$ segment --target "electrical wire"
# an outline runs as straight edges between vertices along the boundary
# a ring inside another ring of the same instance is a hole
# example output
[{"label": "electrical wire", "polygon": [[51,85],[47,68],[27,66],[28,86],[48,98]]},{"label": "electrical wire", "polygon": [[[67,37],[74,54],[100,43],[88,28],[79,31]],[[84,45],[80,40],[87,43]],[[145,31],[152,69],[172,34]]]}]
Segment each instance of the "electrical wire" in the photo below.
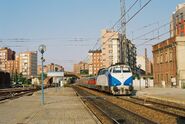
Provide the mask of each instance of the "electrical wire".
[{"label": "electrical wire", "polygon": [[[142,10],[153,0],[147,0],[149,1],[145,3],[136,13],[131,16],[132,17],[128,19],[125,24],[129,23],[140,11],[141,13],[141,9]],[[107,40],[100,46],[101,47],[97,49],[101,49],[100,48],[103,47],[103,44],[104,46],[106,42],[112,39],[113,35],[114,36],[116,35],[114,34],[111,36],[110,36],[108,40]],[[120,31],[122,27],[121,27],[116,31],[114,32],[119,32]],[[87,55],[84,60],[85,62],[88,58],[88,55]],[[104,34],[103,36],[105,36]]]}]

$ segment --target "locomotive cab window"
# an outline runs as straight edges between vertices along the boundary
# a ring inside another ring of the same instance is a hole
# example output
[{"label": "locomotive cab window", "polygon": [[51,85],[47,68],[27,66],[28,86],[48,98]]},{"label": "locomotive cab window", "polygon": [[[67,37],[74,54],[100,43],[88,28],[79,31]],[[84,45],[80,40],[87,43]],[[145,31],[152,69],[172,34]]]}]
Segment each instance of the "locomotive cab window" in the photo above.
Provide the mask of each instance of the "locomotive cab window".
[{"label": "locomotive cab window", "polygon": [[103,75],[109,70],[105,69],[103,69],[99,71],[98,74],[99,75]]},{"label": "locomotive cab window", "polygon": [[131,72],[129,68],[122,68],[123,72]]},{"label": "locomotive cab window", "polygon": [[119,67],[114,67],[113,69],[113,73],[121,73],[121,68]]}]

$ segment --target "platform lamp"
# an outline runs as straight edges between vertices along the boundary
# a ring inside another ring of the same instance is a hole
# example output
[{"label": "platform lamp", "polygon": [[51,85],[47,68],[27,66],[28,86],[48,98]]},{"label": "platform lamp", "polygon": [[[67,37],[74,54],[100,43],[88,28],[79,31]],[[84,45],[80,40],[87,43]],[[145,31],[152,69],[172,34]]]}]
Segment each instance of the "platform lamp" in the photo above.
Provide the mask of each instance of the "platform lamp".
[{"label": "platform lamp", "polygon": [[46,50],[46,46],[43,44],[42,43],[39,47],[39,50],[41,54],[41,58],[42,68],[42,77],[41,75],[42,85],[41,87],[42,91],[41,100],[41,104],[44,105],[44,75],[43,68],[43,64],[45,60],[43,57],[43,55]]}]

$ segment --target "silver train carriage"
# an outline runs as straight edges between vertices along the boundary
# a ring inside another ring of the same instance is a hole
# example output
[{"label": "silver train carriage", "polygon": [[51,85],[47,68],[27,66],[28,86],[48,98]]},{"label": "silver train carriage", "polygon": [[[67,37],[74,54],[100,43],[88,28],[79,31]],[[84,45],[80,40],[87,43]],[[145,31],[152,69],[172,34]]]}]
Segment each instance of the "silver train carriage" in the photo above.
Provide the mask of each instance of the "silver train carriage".
[{"label": "silver train carriage", "polygon": [[100,69],[97,76],[96,83],[96,88],[102,91],[108,92],[114,95],[130,95],[132,93],[133,89],[133,83],[132,72],[129,66],[125,65],[113,65],[108,68]]}]

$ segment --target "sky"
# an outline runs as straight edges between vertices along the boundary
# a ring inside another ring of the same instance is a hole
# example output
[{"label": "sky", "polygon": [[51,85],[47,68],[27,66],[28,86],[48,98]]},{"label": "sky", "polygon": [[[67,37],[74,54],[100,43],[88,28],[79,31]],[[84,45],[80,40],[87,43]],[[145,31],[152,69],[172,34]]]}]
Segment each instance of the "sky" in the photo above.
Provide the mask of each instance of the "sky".
[{"label": "sky", "polygon": [[[40,44],[44,44],[47,46],[47,50],[44,54],[46,61],[45,65],[52,62],[64,66],[65,70],[72,71],[74,63],[78,63],[80,60],[84,60],[87,56],[88,50],[92,49],[98,38],[100,38],[100,34],[101,30],[107,28],[111,28],[114,24],[120,17],[120,5],[119,0],[0,0],[0,47],[9,47],[17,52],[17,53],[27,51],[37,51]],[[149,58],[152,58],[152,54],[151,49],[153,44],[157,43],[169,37],[168,35],[152,41],[148,41],[148,44],[137,46],[139,44],[141,44],[146,41],[146,39],[155,37],[169,30],[169,25],[164,27],[159,30],[153,32],[147,36],[142,37],[138,40],[137,37],[170,21],[170,17],[175,8],[177,4],[185,2],[185,0],[152,0],[146,7],[127,24],[127,35],[129,39],[134,39],[132,43],[136,44],[137,49],[137,55],[144,55],[144,48],[148,48],[148,54]],[[141,2],[136,5],[126,16],[127,20],[145,3],[149,0],[140,0]],[[133,4],[135,0],[126,0],[126,10]]]}]

